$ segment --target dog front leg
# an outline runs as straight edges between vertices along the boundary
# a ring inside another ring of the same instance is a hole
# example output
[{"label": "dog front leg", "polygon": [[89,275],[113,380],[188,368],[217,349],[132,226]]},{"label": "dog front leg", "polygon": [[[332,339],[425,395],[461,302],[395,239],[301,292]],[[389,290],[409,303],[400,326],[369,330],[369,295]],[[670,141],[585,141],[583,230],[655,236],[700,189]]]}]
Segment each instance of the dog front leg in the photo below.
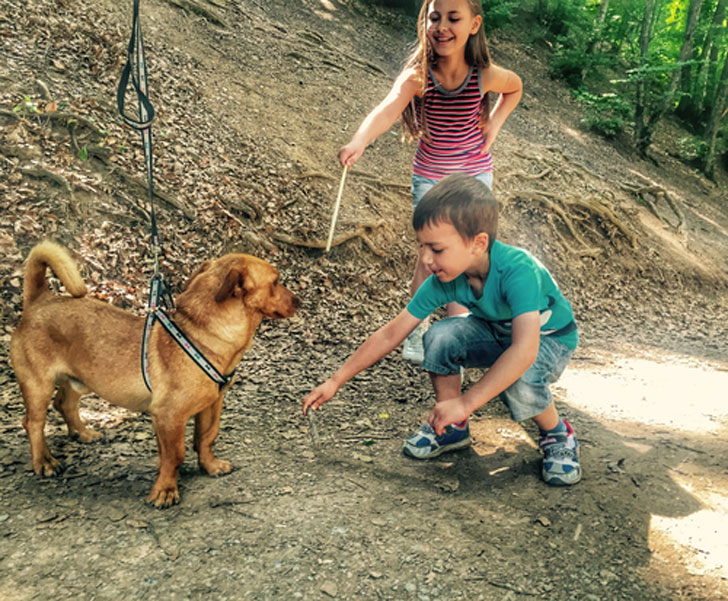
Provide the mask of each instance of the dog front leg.
[{"label": "dog front leg", "polygon": [[232,470],[232,463],[216,458],[212,451],[212,446],[219,432],[219,425],[223,402],[223,397],[221,393],[212,405],[195,415],[195,423],[194,446],[195,450],[198,454],[198,462],[201,468],[210,475],[215,476],[225,475]]},{"label": "dog front leg", "polygon": [[157,439],[159,454],[159,466],[157,479],[146,501],[158,508],[168,507],[178,502],[180,498],[177,485],[178,470],[184,460],[185,450],[184,440],[185,430],[185,420],[179,416],[167,414],[152,415],[153,423]]}]

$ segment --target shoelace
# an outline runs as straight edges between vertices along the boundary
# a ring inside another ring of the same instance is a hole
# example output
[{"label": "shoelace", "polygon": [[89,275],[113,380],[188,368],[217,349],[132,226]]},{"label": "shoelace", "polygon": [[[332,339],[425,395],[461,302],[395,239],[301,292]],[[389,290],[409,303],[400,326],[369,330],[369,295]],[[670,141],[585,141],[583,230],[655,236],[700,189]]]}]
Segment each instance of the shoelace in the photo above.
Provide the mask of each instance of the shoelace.
[{"label": "shoelace", "polygon": [[540,445],[546,457],[556,459],[572,459],[575,455],[575,449],[567,447],[565,442],[555,442],[551,443],[549,443]]}]

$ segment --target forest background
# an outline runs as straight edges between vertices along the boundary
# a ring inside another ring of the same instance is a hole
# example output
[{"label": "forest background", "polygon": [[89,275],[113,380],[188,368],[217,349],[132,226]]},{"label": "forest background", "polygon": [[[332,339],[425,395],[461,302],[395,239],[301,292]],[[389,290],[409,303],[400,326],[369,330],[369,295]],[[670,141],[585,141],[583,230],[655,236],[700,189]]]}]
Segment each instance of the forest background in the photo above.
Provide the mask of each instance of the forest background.
[{"label": "forest background", "polygon": [[[634,146],[642,156],[647,156],[657,125],[665,118],[678,118],[687,132],[676,141],[674,153],[712,177],[716,161],[728,159],[728,53],[727,0],[534,0],[523,2],[512,0],[483,0],[485,31],[495,31],[518,24],[518,30],[532,32],[525,43],[542,43],[550,48],[549,61],[552,76],[566,81],[584,109],[583,124],[610,139],[619,138],[629,131]],[[416,0],[380,0],[383,5],[400,6],[414,15],[422,4]]]}]

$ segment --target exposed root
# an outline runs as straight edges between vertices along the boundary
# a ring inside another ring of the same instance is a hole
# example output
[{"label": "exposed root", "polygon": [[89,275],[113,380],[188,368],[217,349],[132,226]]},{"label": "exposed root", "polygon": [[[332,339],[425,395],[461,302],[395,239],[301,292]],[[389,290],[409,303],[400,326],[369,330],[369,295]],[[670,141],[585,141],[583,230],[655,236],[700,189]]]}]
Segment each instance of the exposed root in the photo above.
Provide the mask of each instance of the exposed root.
[{"label": "exposed root", "polygon": [[[380,257],[385,256],[385,252],[377,248],[369,237],[372,230],[383,225],[383,221],[372,224],[363,224],[355,231],[341,235],[332,241],[332,246],[338,246],[354,238],[359,237],[368,246],[372,253]],[[286,234],[279,232],[272,233],[272,238],[276,240],[287,244],[309,248],[325,249],[327,245],[326,241],[315,240],[307,241],[294,238]]]},{"label": "exposed root", "polygon": [[220,14],[214,9],[194,0],[164,0],[171,5],[202,17],[214,24],[227,29],[228,25]]},{"label": "exposed root", "polygon": [[[631,173],[641,179],[643,183],[623,182],[621,185],[622,189],[636,196],[645,203],[652,213],[663,223],[684,238],[688,237],[684,230],[685,218],[678,202],[663,188],[642,175],[632,170]],[[677,223],[674,224],[660,213],[657,205],[660,200],[664,200],[667,205],[677,218]]]}]

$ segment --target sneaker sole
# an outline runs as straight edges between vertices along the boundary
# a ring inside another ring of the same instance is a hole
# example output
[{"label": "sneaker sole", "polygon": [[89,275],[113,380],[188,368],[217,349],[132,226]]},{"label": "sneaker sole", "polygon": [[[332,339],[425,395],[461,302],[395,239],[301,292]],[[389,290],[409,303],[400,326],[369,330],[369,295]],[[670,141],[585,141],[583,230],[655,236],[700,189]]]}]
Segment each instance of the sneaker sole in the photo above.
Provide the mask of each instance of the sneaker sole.
[{"label": "sneaker sole", "polygon": [[425,456],[418,456],[409,451],[409,447],[405,444],[403,447],[403,453],[407,456],[414,459],[423,460],[434,458],[446,452],[463,449],[471,446],[472,442],[471,438],[469,437],[456,443],[440,446],[436,450]]},{"label": "sneaker sole", "polygon": [[565,475],[562,477],[558,476],[554,476],[547,480],[546,475],[542,473],[542,477],[544,481],[547,485],[556,486],[569,486],[578,483],[581,479],[582,476],[580,468],[576,473],[575,477],[570,477]]}]

